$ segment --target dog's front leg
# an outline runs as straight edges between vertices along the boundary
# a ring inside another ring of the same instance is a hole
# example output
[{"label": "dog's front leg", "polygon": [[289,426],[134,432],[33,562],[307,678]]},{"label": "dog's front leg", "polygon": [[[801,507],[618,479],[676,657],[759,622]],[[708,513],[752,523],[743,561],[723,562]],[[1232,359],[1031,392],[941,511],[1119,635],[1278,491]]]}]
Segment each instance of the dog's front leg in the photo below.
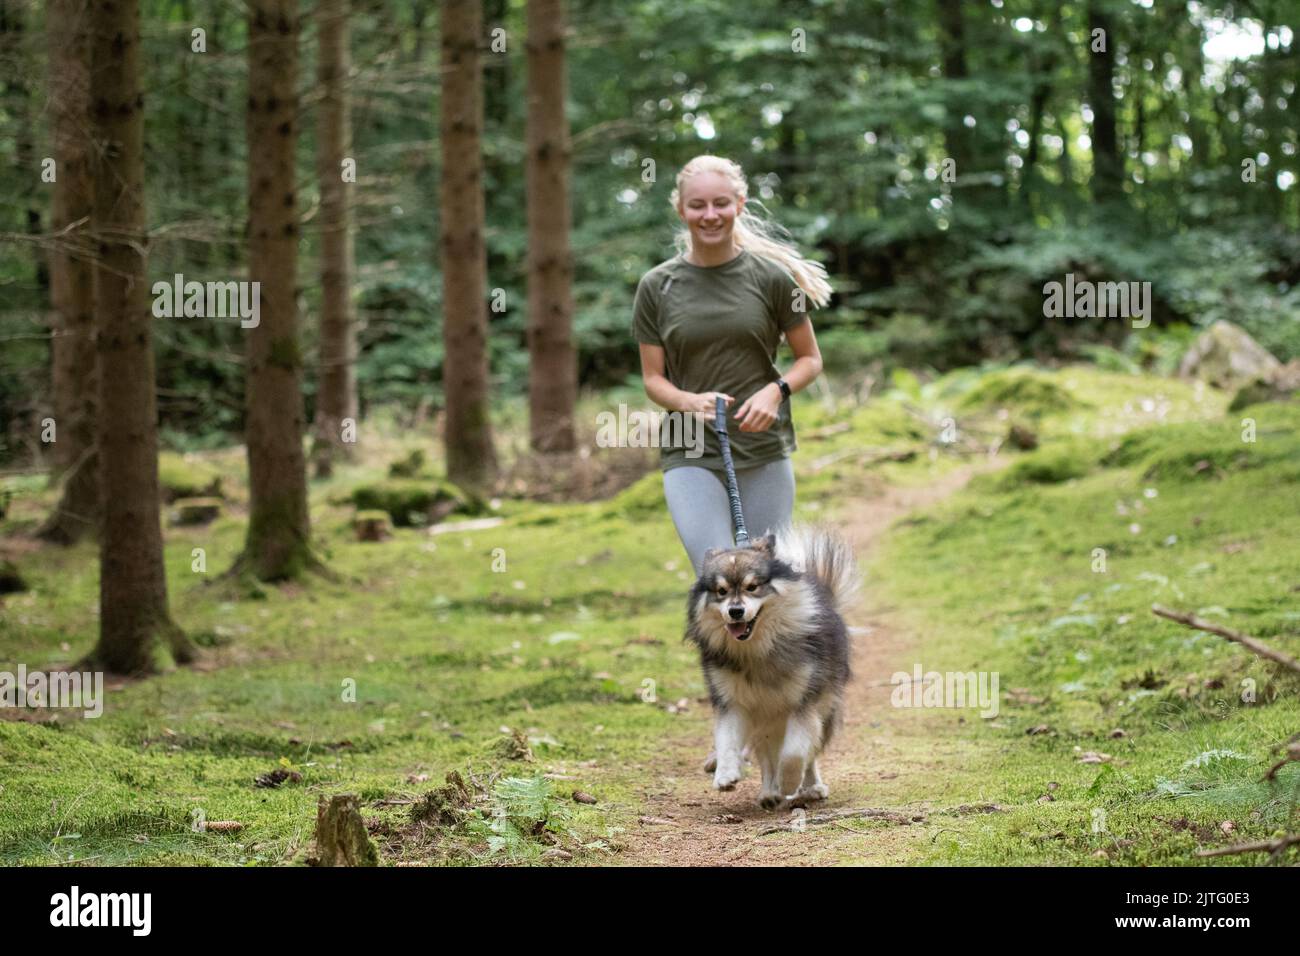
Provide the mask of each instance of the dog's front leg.
[{"label": "dog's front leg", "polygon": [[788,719],[780,751],[777,773],[781,795],[788,798],[796,795],[806,778],[810,763],[815,762],[815,750],[821,738],[820,721],[815,713],[794,714]]},{"label": "dog's front leg", "polygon": [[760,806],[766,809],[773,809],[782,802],[783,796],[780,788],[779,761],[782,739],[779,725],[775,727],[769,725],[764,727],[763,732],[755,735],[755,752],[762,771],[762,783],[759,799]]},{"label": "dog's front leg", "polygon": [[715,723],[715,736],[716,768],[714,776],[714,788],[720,790],[731,790],[741,778],[741,768],[742,752],[746,739],[748,723],[744,715],[738,708],[731,706],[719,711]]}]

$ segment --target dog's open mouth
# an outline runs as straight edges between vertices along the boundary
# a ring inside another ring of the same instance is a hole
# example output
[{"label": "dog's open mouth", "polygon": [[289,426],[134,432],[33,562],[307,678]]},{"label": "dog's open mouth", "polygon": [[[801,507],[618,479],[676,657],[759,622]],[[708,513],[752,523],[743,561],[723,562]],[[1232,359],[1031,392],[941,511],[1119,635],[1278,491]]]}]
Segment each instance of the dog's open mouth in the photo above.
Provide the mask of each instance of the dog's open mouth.
[{"label": "dog's open mouth", "polygon": [[751,635],[757,620],[759,611],[752,619],[747,622],[743,621],[737,622],[726,622],[725,627],[729,635],[738,640],[743,641],[748,639]]}]

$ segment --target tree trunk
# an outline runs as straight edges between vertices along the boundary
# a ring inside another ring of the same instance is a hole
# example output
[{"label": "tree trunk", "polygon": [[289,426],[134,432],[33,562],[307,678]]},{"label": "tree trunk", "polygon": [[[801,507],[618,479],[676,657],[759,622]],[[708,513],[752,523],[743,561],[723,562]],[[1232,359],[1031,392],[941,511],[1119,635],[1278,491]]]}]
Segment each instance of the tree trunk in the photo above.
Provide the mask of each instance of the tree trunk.
[{"label": "tree trunk", "polygon": [[[324,95],[318,110],[317,169],[321,193],[321,266],[320,369],[314,427],[314,458],[317,477],[329,477],[335,457],[351,458],[355,449],[355,432],[358,407],[355,366],[357,355],[355,318],[350,289],[354,272],[354,249],[350,209],[352,182],[343,178],[342,162],[351,157],[352,141],[348,75],[350,68],[349,33],[349,0],[321,0],[317,13],[319,50],[317,76]],[[345,419],[352,422],[348,435],[344,435]]]},{"label": "tree trunk", "polygon": [[55,468],[65,479],[60,501],[39,531],[38,536],[53,543],[70,544],[98,528],[101,503],[96,448],[96,418],[98,383],[95,329],[93,260],[85,254],[94,197],[90,166],[89,115],[89,12],[82,0],[50,0],[47,15],[49,71],[49,103],[56,174],[52,199],[52,230],[69,230],[49,256],[54,327],[52,343],[52,373],[56,427]]},{"label": "tree trunk", "polygon": [[1057,134],[1061,140],[1061,150],[1057,158],[1058,169],[1062,182],[1062,192],[1064,197],[1073,198],[1076,191],[1075,187],[1074,166],[1070,150],[1070,132],[1064,117],[1059,109],[1055,117]]},{"label": "tree trunk", "polygon": [[572,452],[575,447],[574,417],[577,393],[576,355],[572,339],[572,292],[573,264],[569,243],[571,228],[569,193],[570,139],[565,111],[566,85],[563,0],[528,0],[527,74],[528,104],[527,124],[528,338],[530,361],[530,442],[534,452]]},{"label": "tree trunk", "polygon": [[[938,0],[937,9],[943,74],[946,79],[960,81],[968,78],[968,70],[965,56],[965,35],[961,0]],[[956,97],[950,92],[947,97],[948,116],[944,131],[946,147],[949,155],[955,162],[958,181],[965,175],[974,173],[973,133],[964,124],[964,115],[956,115],[952,107]]]},{"label": "tree trunk", "polygon": [[1043,134],[1043,120],[1051,92],[1050,83],[1041,77],[1047,66],[1040,61],[1037,65],[1037,74],[1031,98],[1029,134],[1030,140],[1021,179],[1026,203],[1032,208],[1032,197],[1037,191],[1037,180],[1040,151],[1040,141]]},{"label": "tree trunk", "polygon": [[[486,220],[490,222],[513,221],[527,203],[525,177],[520,177],[519,159],[501,146],[518,140],[518,123],[527,122],[523,115],[516,121],[515,112],[528,109],[511,86],[512,56],[489,52],[483,61],[483,189],[485,198]],[[491,277],[514,277],[518,272],[518,261],[512,249],[486,246],[486,274],[492,287],[506,286],[504,281],[492,281]],[[483,17],[482,35],[490,44],[494,29],[512,30],[510,0],[483,0]],[[521,27],[508,36],[518,36],[526,30],[520,11]],[[526,288],[521,284],[520,293],[526,296]]]},{"label": "tree trunk", "polygon": [[[1115,101],[1113,89],[1114,57],[1116,38],[1109,14],[1102,9],[1102,0],[1088,0],[1088,28],[1089,72],[1088,97],[1093,114],[1091,149],[1093,157],[1093,197],[1098,202],[1122,198],[1123,160],[1118,147]],[[1094,52],[1092,46],[1094,33],[1098,28],[1105,32],[1105,52]]]},{"label": "tree trunk", "polygon": [[261,581],[294,578],[312,565],[303,436],[304,422],[296,299],[298,226],[294,159],[297,136],[297,0],[249,0],[249,89],[247,117],[249,216],[249,280],[260,284],[260,323],[250,329],[247,352],[246,431],[250,489],[250,515],[244,551],[236,563],[236,570],[250,572]]},{"label": "tree trunk", "polygon": [[479,0],[445,0],[441,9],[442,106],[440,119],[441,167],[440,179],[441,259],[444,288],[444,350],[443,373],[445,400],[444,438],[449,479],[476,495],[485,492],[495,477],[497,467],[489,416],[485,256],[481,142],[483,108],[479,48],[482,20]]},{"label": "tree trunk", "polygon": [[[6,73],[3,82],[4,96],[0,103],[0,111],[6,114],[6,123],[12,130],[16,168],[21,171],[23,184],[18,196],[12,198],[12,205],[20,210],[27,234],[35,237],[42,233],[41,204],[38,195],[40,180],[35,138],[33,102],[30,81],[31,61],[27,37],[27,21],[32,4],[27,0],[0,0],[0,66]],[[49,284],[49,274],[46,259],[38,252],[34,256],[34,275],[37,301],[44,301]]]},{"label": "tree trunk", "polygon": [[1192,161],[1186,166],[1206,169],[1210,167],[1210,154],[1208,132],[1202,118],[1202,99],[1203,91],[1201,81],[1204,70],[1204,61],[1200,43],[1192,43],[1182,78],[1182,83],[1188,117],[1187,131],[1193,145]]},{"label": "tree trunk", "polygon": [[177,662],[192,660],[194,649],[169,615],[160,521],[155,382],[146,255],[147,236],[143,184],[143,99],[139,81],[139,0],[97,0],[91,6],[91,132],[99,148],[93,152],[94,194],[92,225],[96,242],[95,303],[100,367],[114,372],[101,376],[98,427],[103,499],[103,532],[101,538],[100,635],[90,659],[113,673],[144,673],[155,669],[154,642],[161,638]]}]

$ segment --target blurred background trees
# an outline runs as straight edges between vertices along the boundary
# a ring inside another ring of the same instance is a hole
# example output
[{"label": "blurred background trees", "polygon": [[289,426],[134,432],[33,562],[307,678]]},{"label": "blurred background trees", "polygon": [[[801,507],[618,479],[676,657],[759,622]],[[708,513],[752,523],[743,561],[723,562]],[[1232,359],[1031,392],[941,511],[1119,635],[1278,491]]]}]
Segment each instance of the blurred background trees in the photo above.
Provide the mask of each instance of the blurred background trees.
[{"label": "blurred background trees", "polygon": [[[801,5],[762,0],[739,5],[721,0],[572,0],[566,6],[567,114],[571,131],[573,325],[581,388],[634,386],[639,369],[630,329],[630,294],[642,272],[672,254],[671,178],[690,156],[708,151],[736,158],[750,176],[751,194],[827,265],[839,294],[815,319],[830,371],[887,373],[894,366],[947,368],[992,358],[1071,358],[1114,345],[1126,361],[1141,362],[1152,335],[1124,342],[1125,322],[1043,319],[1042,285],[1063,275],[1153,283],[1156,328],[1234,320],[1283,360],[1300,355],[1300,196],[1296,98],[1298,5],[1293,0],[1169,3],[1148,0],[833,1]],[[444,408],[443,302],[439,260],[439,6],[431,0],[357,0],[351,5],[349,95],[357,181],[350,191],[355,233],[356,387],[361,413],[390,404],[413,426]],[[142,0],[146,204],[151,243],[148,279],[245,280],[249,153],[242,128],[248,91],[247,10],[231,0]],[[51,104],[45,18],[60,5],[2,0],[0,15],[0,231],[9,239],[0,258],[0,460],[49,463],[36,424],[55,409],[48,242],[29,241],[58,227],[52,185],[40,181],[40,158],[58,154],[59,118]],[[481,43],[487,287],[506,307],[487,311],[492,398],[528,394],[526,2],[484,0]],[[161,440],[169,448],[226,445],[244,433],[244,335],[237,323],[170,319],[154,322]],[[322,98],[316,3],[297,4],[301,135],[296,145],[301,233],[298,282],[307,420],[319,417],[322,218],[336,216],[315,175]],[[504,52],[489,47],[495,28],[504,29]],[[194,29],[205,30],[206,51],[193,51]]]}]

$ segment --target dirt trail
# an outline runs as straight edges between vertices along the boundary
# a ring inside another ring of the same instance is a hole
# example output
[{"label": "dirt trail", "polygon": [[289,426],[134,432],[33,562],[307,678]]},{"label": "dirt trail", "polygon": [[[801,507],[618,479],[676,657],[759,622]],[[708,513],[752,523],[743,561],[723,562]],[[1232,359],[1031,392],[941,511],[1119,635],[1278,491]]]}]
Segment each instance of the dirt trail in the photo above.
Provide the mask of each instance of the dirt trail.
[{"label": "dirt trail", "polygon": [[[764,811],[756,805],[759,786],[757,767],[749,765],[740,784],[731,792],[716,792],[702,766],[711,746],[711,716],[706,702],[697,708],[698,732],[667,742],[663,755],[649,770],[642,821],[624,835],[625,850],[616,858],[623,865],[799,865],[839,862],[846,859],[880,863],[905,863],[909,844],[924,835],[917,826],[889,826],[863,831],[833,823],[812,827],[795,834],[761,834],[767,828],[792,822],[791,811]],[[845,725],[822,760],[823,776],[832,790],[829,799],[808,806],[807,815],[883,805],[871,793],[882,782],[924,767],[902,765],[889,739],[898,713],[888,706],[891,689],[887,681],[915,641],[890,623],[889,613],[872,594],[868,579],[861,608],[850,623],[868,629],[854,637],[852,664],[854,676],[846,692]],[[885,486],[880,496],[854,502],[836,521],[852,542],[864,569],[891,525],[908,513],[934,504],[961,489],[977,469],[965,466],[927,485],[910,488]]]}]

